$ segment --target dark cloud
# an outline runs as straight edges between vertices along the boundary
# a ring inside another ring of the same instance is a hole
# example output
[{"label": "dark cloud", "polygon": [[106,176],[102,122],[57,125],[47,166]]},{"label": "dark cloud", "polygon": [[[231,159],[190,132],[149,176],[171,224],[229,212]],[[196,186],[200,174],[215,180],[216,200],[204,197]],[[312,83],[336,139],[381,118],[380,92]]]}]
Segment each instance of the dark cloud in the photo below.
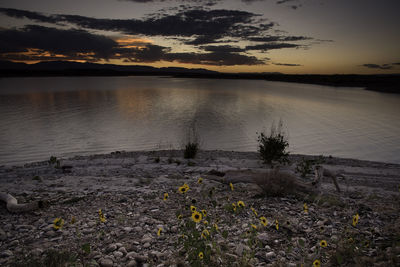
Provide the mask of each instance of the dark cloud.
[{"label": "dark cloud", "polygon": [[302,36],[274,36],[269,35],[269,36],[252,37],[248,38],[249,41],[260,42],[276,42],[281,41],[279,42],[290,41],[299,41],[310,40],[313,38]]},{"label": "dark cloud", "polygon": [[113,40],[104,36],[92,34],[82,30],[71,29],[69,30],[63,30],[34,25],[29,25],[19,30],[14,29],[2,30],[0,32],[0,50],[2,54],[6,53],[27,52],[29,48],[43,50],[55,54],[60,54],[68,56],[72,56],[84,53],[92,53],[97,58],[107,58],[113,55],[112,49],[118,44]]},{"label": "dark cloud", "polygon": [[216,46],[208,45],[210,46],[205,46],[199,47],[202,49],[209,52],[225,52],[230,53],[245,52],[245,50],[244,49],[237,46],[224,45]]},{"label": "dark cloud", "polygon": [[393,69],[393,66],[390,64],[383,64],[381,65],[377,64],[364,64],[361,66],[373,69],[377,69],[386,70]]},{"label": "dark cloud", "polygon": [[301,45],[289,43],[266,43],[262,44],[249,46],[246,46],[246,50],[255,50],[266,51],[275,49],[292,48],[296,48],[301,47]]},{"label": "dark cloud", "polygon": [[[21,29],[0,30],[0,57],[5,58],[7,53],[13,53],[26,52],[30,49],[36,49],[35,59],[43,56],[44,50],[52,55],[62,55],[68,58],[77,58],[81,55],[80,59],[93,61],[100,60],[119,59],[131,62],[156,62],[161,60],[173,62],[215,65],[250,65],[265,64],[264,61],[245,53],[251,51],[265,51],[275,49],[307,47],[306,46],[287,42],[292,42],[312,40],[312,38],[301,36],[285,36],[281,33],[277,36],[272,36],[267,33],[277,25],[259,17],[262,15],[244,11],[220,9],[216,10],[198,9],[180,9],[169,12],[160,12],[148,16],[142,19],[105,19],[74,15],[59,14],[51,15],[23,10],[0,8],[0,13],[14,18],[26,18],[40,23],[45,22],[65,27],[72,26],[81,28],[64,30],[60,29],[29,25]],[[129,35],[160,36],[177,40],[183,44],[195,46],[204,52],[171,52],[171,48],[150,44],[125,46],[105,36],[93,34],[81,29],[108,31],[122,33]],[[232,46],[231,43],[248,42],[246,47]],[[29,57],[26,53],[19,57]],[[143,0],[142,2],[152,2]]]},{"label": "dark cloud", "polygon": [[182,63],[198,64],[211,65],[223,66],[244,65],[262,65],[266,63],[264,61],[260,60],[253,56],[249,56],[235,53],[223,52],[212,52],[210,53],[172,53],[166,54],[164,60],[167,61],[172,61]]},{"label": "dark cloud", "polygon": [[48,23],[56,23],[58,22],[58,18],[52,16],[48,16],[41,13],[28,11],[15,9],[7,8],[0,8],[0,13],[2,13],[7,16],[17,18],[21,18],[19,19],[26,18],[35,21],[43,22]]},{"label": "dark cloud", "polygon": [[205,48],[208,53],[172,53],[170,48],[146,43],[140,43],[135,46],[130,45],[126,46],[122,45],[107,37],[90,33],[83,30],[69,29],[71,30],[65,30],[34,25],[28,25],[21,29],[17,30],[16,29],[0,30],[0,60],[22,60],[26,61],[39,60],[85,60],[91,62],[95,62],[101,60],[120,59],[126,62],[147,63],[157,62],[162,60],[172,62],[223,66],[242,65],[251,65],[264,64],[264,62],[252,56],[243,55],[235,52],[241,52],[241,50],[233,47],[229,48],[228,46],[215,47],[209,46]]},{"label": "dark cloud", "polygon": [[300,64],[296,64],[284,63],[272,63],[275,65],[282,66],[295,67],[300,66],[304,66]]}]

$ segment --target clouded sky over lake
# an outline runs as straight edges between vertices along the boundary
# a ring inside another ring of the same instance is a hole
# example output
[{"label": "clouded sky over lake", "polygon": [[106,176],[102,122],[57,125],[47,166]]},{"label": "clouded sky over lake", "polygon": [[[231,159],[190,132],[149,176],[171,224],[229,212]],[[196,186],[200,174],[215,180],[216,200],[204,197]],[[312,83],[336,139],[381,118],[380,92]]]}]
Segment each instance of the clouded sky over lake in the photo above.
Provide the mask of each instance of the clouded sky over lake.
[{"label": "clouded sky over lake", "polygon": [[52,60],[66,60],[84,62],[142,65],[149,65],[157,67],[173,66],[208,69],[227,72],[337,73],[400,73],[400,0],[394,0],[67,0],[1,0],[0,5],[0,59],[31,63]]}]

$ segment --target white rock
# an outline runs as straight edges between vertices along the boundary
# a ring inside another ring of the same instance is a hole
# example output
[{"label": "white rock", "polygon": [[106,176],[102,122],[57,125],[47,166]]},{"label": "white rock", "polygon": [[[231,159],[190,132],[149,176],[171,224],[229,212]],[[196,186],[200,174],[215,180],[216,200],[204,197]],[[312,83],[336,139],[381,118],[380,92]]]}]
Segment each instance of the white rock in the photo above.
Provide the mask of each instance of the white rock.
[{"label": "white rock", "polygon": [[104,258],[100,260],[99,265],[102,267],[112,267],[113,265],[113,261],[111,259],[107,258]]}]

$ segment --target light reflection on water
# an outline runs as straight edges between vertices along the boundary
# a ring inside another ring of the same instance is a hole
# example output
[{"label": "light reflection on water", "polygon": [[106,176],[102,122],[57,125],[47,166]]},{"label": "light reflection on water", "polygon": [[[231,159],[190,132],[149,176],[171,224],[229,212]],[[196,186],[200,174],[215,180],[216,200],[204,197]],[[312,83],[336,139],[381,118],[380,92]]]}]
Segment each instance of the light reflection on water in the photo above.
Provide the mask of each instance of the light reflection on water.
[{"label": "light reflection on water", "polygon": [[245,80],[185,79],[156,77],[59,77],[55,78],[16,78],[0,79],[0,164],[13,164],[47,159],[52,155],[64,157],[80,154],[107,153],[118,150],[146,150],[180,148],[184,142],[189,126],[195,123],[204,149],[214,149],[248,151],[257,151],[257,132],[269,128],[271,122],[282,119],[289,135],[290,151],[295,153],[338,156],[400,163],[400,96],[366,91],[355,88],[338,88],[314,85]]}]

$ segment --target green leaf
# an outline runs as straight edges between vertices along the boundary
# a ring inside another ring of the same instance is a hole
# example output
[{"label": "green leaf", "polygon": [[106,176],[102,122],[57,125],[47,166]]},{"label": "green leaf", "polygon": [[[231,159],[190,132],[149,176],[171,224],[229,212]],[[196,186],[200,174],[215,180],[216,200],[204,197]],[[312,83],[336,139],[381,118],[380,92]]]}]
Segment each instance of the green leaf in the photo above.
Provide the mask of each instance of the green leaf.
[{"label": "green leaf", "polygon": [[340,265],[343,263],[343,259],[341,254],[336,254],[337,263]]},{"label": "green leaf", "polygon": [[227,230],[225,230],[222,232],[222,236],[226,239],[228,237],[228,233]]},{"label": "green leaf", "polygon": [[89,243],[86,243],[82,245],[82,250],[87,254],[89,254],[91,252],[91,248]]},{"label": "green leaf", "polygon": [[305,244],[304,241],[301,239],[298,240],[300,246],[303,247],[304,247]]}]

